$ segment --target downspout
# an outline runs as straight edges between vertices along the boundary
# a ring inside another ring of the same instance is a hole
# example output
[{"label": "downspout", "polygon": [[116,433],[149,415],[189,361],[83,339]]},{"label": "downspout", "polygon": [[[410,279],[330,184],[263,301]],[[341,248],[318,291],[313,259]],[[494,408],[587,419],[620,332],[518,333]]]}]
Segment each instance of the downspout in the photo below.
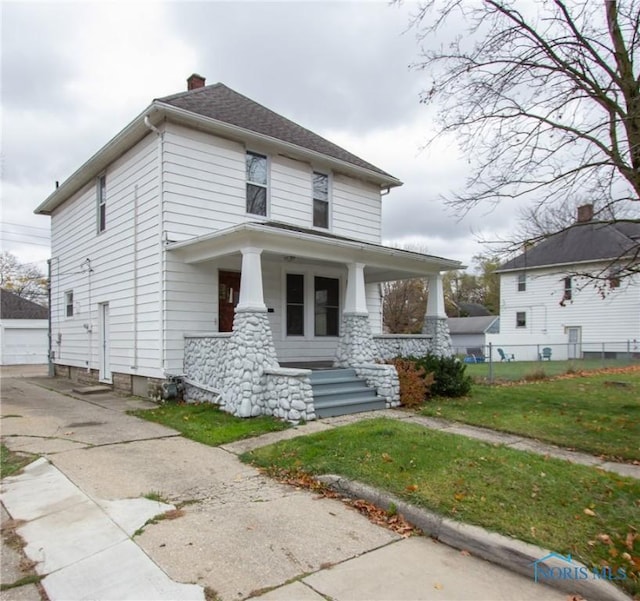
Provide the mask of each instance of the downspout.
[{"label": "downspout", "polygon": [[47,259],[48,273],[48,284],[47,288],[48,308],[48,376],[53,378],[55,372],[52,355],[52,292],[51,290],[52,286],[52,268],[51,263],[52,259]]},{"label": "downspout", "polygon": [[163,134],[157,127],[152,124],[148,114],[144,119],[144,125],[158,136],[158,168],[159,172],[158,191],[159,200],[158,205],[158,250],[159,280],[160,287],[159,296],[159,340],[160,356],[159,369],[164,375],[166,371],[165,329],[166,323],[165,310],[166,302],[166,284],[165,280],[166,272],[165,244],[164,237],[164,186],[163,153],[164,138]]}]

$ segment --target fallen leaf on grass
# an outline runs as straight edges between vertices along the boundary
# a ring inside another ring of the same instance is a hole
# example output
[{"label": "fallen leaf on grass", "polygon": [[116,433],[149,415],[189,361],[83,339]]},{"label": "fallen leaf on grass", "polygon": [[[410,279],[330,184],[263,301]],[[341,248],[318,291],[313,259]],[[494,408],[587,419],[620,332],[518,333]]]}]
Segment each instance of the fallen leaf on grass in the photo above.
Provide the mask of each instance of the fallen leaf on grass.
[{"label": "fallen leaf on grass", "polygon": [[587,515],[592,517],[596,515],[594,511],[593,510],[589,508],[585,508],[583,511],[583,513]]},{"label": "fallen leaf on grass", "polygon": [[634,541],[638,535],[635,533],[631,531],[627,533],[625,541],[625,545],[629,551],[632,551],[634,546]]},{"label": "fallen leaf on grass", "polygon": [[418,485],[414,484],[407,486],[406,489],[409,492],[415,492],[419,489]]},{"label": "fallen leaf on grass", "polygon": [[393,461],[389,454],[387,453],[382,453],[382,455],[381,456],[383,461],[388,463]]},{"label": "fallen leaf on grass", "polygon": [[600,533],[596,535],[596,539],[605,544],[612,544],[612,541],[609,535],[604,533]]}]

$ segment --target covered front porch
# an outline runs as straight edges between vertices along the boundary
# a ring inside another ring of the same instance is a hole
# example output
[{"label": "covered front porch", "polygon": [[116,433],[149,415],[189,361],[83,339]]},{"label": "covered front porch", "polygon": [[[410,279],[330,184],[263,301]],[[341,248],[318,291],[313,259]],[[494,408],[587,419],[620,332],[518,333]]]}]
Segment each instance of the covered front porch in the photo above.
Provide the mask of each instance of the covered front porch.
[{"label": "covered front porch", "polygon": [[[399,402],[399,389],[394,368],[381,362],[399,355],[432,353],[451,354],[451,347],[444,310],[441,271],[458,268],[457,262],[275,223],[245,224],[191,240],[171,244],[168,249],[174,257],[188,265],[209,265],[209,273],[217,273],[218,329],[185,333],[184,360],[188,398],[216,402],[225,410],[242,417],[265,414],[296,421],[316,418],[310,367],[331,365],[355,370],[389,407]],[[418,336],[383,335],[380,282],[423,276],[429,278],[430,294],[423,334]],[[237,284],[231,285],[223,278],[235,273]]]}]

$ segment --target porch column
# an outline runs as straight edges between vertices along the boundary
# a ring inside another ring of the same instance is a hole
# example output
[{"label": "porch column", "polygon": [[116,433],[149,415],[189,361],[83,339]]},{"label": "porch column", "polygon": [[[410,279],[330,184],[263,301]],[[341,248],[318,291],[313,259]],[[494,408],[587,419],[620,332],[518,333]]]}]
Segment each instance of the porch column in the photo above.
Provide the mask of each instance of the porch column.
[{"label": "porch column", "polygon": [[240,295],[234,318],[233,330],[226,347],[226,357],[224,374],[223,409],[237,416],[242,417],[270,414],[271,410],[268,406],[264,373],[265,368],[279,367],[266,307],[264,302],[261,261],[261,248],[245,247],[242,251],[242,265]]},{"label": "porch column", "polygon": [[267,308],[264,302],[262,277],[261,258],[262,249],[253,247],[247,247],[242,249],[242,268],[241,275],[240,296],[236,311],[266,312]]},{"label": "porch column", "polygon": [[422,333],[431,336],[431,353],[440,356],[453,356],[453,349],[447,319],[444,302],[443,283],[442,275],[438,273],[428,278],[428,297],[427,308]]},{"label": "porch column", "polygon": [[379,355],[377,346],[372,336],[369,320],[369,314],[367,308],[364,275],[364,263],[352,263],[347,265],[348,269],[348,275],[345,306],[342,317],[341,333],[336,352],[335,365],[343,367],[374,363]]}]

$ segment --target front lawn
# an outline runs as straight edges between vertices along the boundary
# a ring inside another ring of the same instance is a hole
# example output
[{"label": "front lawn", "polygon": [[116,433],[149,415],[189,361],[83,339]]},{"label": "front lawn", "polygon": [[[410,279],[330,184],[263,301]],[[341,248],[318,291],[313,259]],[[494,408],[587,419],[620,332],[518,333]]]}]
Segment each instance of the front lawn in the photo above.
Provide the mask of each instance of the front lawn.
[{"label": "front lawn", "polygon": [[640,370],[617,373],[604,373],[586,376],[498,386],[474,385],[469,396],[456,399],[440,398],[426,403],[420,413],[518,434],[597,455],[628,461],[640,460]]},{"label": "front lawn", "polygon": [[640,482],[591,468],[510,449],[389,419],[378,418],[275,444],[244,454],[241,459],[266,468],[296,470],[317,475],[329,473],[339,474],[371,485],[446,516],[542,546],[559,553],[568,553],[588,566],[623,567],[630,576],[621,583],[629,592],[639,594],[640,540],[636,529],[640,519]]},{"label": "front lawn", "polygon": [[288,423],[269,417],[239,418],[222,411],[217,407],[209,403],[200,404],[167,404],[155,409],[130,411],[129,414],[151,421],[156,422],[179,431],[187,438],[212,446],[216,446],[242,439],[259,436],[269,432],[279,431],[291,427]]}]

